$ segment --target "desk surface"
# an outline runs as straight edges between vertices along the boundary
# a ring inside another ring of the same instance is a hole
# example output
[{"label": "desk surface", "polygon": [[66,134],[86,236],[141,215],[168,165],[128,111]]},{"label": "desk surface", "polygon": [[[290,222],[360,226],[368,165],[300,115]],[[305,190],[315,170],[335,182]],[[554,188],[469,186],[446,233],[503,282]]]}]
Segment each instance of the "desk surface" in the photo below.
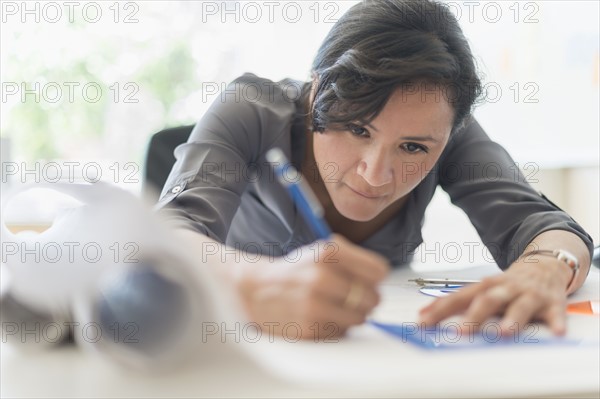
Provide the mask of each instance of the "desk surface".
[{"label": "desk surface", "polygon": [[[6,344],[1,345],[1,397],[316,397],[480,397],[541,396],[598,397],[600,393],[600,319],[596,316],[568,315],[568,337],[594,340],[595,344],[576,346],[518,346],[438,352],[424,351],[387,335],[371,326],[363,325],[350,330],[348,336],[336,343],[320,342],[286,342],[281,339],[270,342],[266,338],[252,344],[242,343],[251,354],[250,358],[240,357],[236,353],[200,360],[192,369],[150,376],[127,370],[74,346],[24,352]],[[418,309],[433,299],[419,293],[407,279],[417,275],[412,269],[406,268],[394,272],[382,286],[382,302],[372,316],[375,320],[387,322],[416,321]],[[582,289],[570,298],[570,302],[600,298],[600,273],[594,268]],[[423,276],[477,278],[499,272],[487,266],[443,273],[418,273]],[[539,331],[542,336],[549,333],[542,326]]]}]

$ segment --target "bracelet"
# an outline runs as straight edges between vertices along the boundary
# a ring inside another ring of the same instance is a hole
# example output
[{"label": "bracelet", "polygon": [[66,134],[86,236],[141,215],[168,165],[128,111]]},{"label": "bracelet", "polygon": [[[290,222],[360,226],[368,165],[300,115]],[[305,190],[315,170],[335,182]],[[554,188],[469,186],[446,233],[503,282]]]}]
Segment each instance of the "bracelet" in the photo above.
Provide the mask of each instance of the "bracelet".
[{"label": "bracelet", "polygon": [[560,249],[556,250],[534,250],[526,252],[521,255],[521,258],[532,255],[543,255],[550,256],[564,262],[572,269],[573,273],[572,277],[567,286],[566,291],[568,292],[575,281],[577,275],[579,270],[580,266],[578,259],[571,253],[565,250]]}]

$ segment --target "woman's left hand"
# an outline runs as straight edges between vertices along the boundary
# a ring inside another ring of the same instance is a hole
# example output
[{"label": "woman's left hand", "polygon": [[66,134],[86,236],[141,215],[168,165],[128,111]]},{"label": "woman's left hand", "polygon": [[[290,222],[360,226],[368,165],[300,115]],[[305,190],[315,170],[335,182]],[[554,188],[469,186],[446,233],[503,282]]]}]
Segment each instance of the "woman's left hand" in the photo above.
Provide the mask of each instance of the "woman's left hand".
[{"label": "woman's left hand", "polygon": [[516,260],[504,274],[486,278],[479,283],[468,286],[446,297],[439,298],[420,310],[420,322],[428,326],[433,325],[450,316],[464,312],[463,323],[467,326],[474,326],[473,330],[477,330],[487,319],[495,315],[502,315],[500,326],[503,335],[509,335],[523,329],[526,323],[533,321],[544,321],[556,335],[563,335],[566,331],[566,288],[572,276],[572,270],[561,261],[545,256],[530,256]]}]

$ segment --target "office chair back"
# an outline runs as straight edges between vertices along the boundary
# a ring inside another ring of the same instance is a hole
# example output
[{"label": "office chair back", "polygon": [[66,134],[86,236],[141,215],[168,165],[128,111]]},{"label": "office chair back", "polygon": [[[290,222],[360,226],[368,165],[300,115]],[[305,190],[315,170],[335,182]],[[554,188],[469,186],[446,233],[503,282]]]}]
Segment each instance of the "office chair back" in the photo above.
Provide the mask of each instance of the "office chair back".
[{"label": "office chair back", "polygon": [[173,166],[175,162],[174,151],[177,146],[187,141],[193,129],[194,125],[189,125],[178,127],[165,129],[154,134],[149,141],[148,148],[146,155],[143,175],[142,190],[143,196],[151,202],[156,202]]}]

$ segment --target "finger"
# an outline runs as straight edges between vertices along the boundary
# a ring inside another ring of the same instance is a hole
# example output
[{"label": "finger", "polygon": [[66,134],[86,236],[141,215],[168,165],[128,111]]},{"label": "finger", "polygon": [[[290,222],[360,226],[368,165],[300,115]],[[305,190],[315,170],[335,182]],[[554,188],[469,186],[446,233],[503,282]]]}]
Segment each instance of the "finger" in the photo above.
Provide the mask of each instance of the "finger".
[{"label": "finger", "polygon": [[507,336],[523,330],[526,324],[532,320],[537,312],[545,305],[532,295],[525,294],[518,297],[508,306],[501,321],[500,328],[503,336]]},{"label": "finger", "polygon": [[352,280],[345,274],[336,269],[330,268],[320,268],[316,277],[316,281],[312,282],[314,293],[334,302],[344,303],[343,302],[351,288]]},{"label": "finger", "polygon": [[476,296],[464,315],[463,323],[472,325],[477,330],[480,325],[491,316],[498,314],[512,302],[519,293],[515,290],[506,285],[496,285]]},{"label": "finger", "polygon": [[552,331],[556,335],[564,335],[566,332],[566,303],[554,303],[543,313],[542,319],[548,324]]},{"label": "finger", "polygon": [[337,329],[344,330],[351,326],[364,323],[366,319],[366,314],[356,309],[349,309],[331,301],[321,300],[319,298],[315,298],[312,302],[310,307],[307,312],[311,319],[316,321],[321,324],[332,323]]},{"label": "finger", "polygon": [[473,300],[475,296],[486,290],[491,286],[498,283],[501,279],[502,275],[482,280],[480,283],[473,284],[463,288],[458,291],[451,294],[446,297],[440,298],[434,301],[419,312],[420,318],[419,322],[429,326],[435,324],[448,317],[466,310]]},{"label": "finger", "polygon": [[371,290],[366,290],[364,297],[361,301],[358,307],[358,310],[366,314],[370,313],[380,302],[381,297],[379,291],[375,289]]},{"label": "finger", "polygon": [[380,295],[377,289],[377,286],[372,284],[368,285],[362,282],[355,280],[351,280],[345,275],[341,273],[337,273],[331,269],[323,269],[318,276],[319,280],[313,284],[313,293],[342,307],[347,305],[348,299],[351,295],[355,297],[352,301],[357,303],[350,308],[355,309],[363,313],[368,313],[380,302]]},{"label": "finger", "polygon": [[389,260],[374,252],[365,249],[353,244],[341,236],[333,234],[332,239],[327,241],[318,241],[319,249],[319,264],[337,269],[342,270],[352,277],[368,283],[376,283],[384,279],[390,270]]},{"label": "finger", "polygon": [[[362,283],[354,282],[355,285],[351,285],[346,295],[342,298],[337,298],[336,303],[340,306],[364,314],[368,314],[380,301],[380,294],[375,288],[367,288],[362,285]],[[355,299],[349,299],[354,295]]]}]

